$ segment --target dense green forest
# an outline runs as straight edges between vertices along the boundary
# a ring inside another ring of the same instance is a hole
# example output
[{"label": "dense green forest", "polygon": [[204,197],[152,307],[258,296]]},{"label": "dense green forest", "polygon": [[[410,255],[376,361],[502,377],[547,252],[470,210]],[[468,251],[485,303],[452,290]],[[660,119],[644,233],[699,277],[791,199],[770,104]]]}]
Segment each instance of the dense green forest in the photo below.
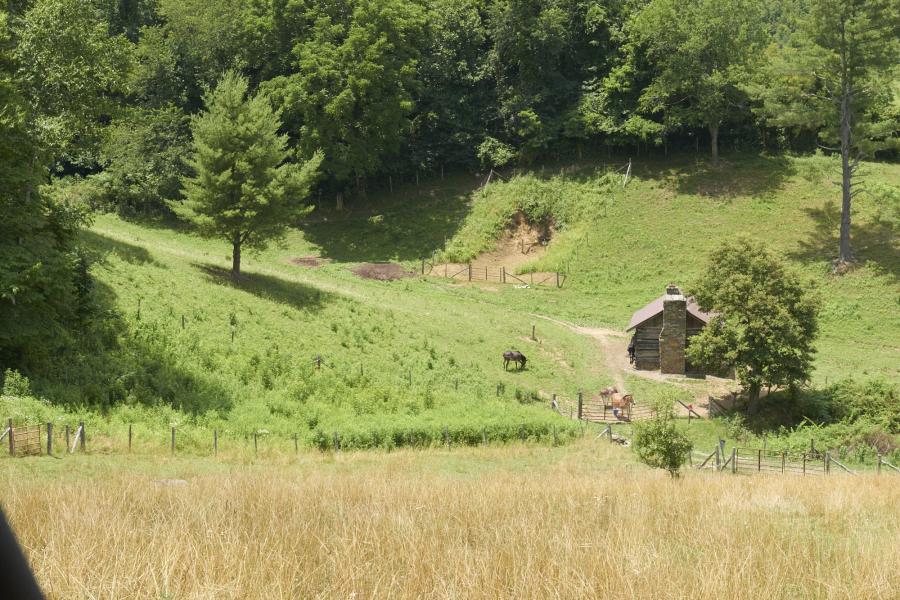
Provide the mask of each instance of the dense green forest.
[{"label": "dense green forest", "polygon": [[[876,193],[889,219],[896,220],[900,193],[879,181],[867,188],[862,161],[895,161],[900,140],[900,87],[897,73],[900,8],[893,0],[305,0],[9,0],[0,25],[0,364],[26,371],[64,359],[73,348],[103,347],[116,337],[92,275],[93,250],[78,233],[101,211],[148,223],[191,212],[208,233],[233,242],[235,271],[239,269],[241,244],[262,248],[309,212],[302,205],[365,207],[371,196],[422,178],[443,178],[445,172],[489,173],[587,157],[703,154],[715,169],[723,152],[822,153],[839,157],[840,188],[827,191],[840,205],[839,241],[833,249],[836,273],[853,263],[852,206],[857,194]],[[217,160],[253,148],[246,179],[232,186],[216,179]],[[231,207],[216,201],[252,187],[257,201]],[[233,224],[249,211],[262,220],[246,231]]]}]

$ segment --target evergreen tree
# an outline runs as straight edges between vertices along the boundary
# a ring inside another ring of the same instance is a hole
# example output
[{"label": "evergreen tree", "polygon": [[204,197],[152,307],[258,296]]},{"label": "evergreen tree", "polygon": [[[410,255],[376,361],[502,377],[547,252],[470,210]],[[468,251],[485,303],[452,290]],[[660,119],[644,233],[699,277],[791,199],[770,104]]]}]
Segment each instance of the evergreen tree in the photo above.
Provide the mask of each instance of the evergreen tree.
[{"label": "evergreen tree", "polygon": [[189,163],[195,174],[185,181],[185,197],[200,218],[202,230],[207,236],[223,238],[232,245],[232,274],[240,274],[242,248],[262,249],[272,240],[282,236],[289,224],[303,212],[303,202],[313,182],[322,157],[318,152],[302,165],[291,161],[286,136],[278,134],[281,124],[278,114],[264,95],[248,96],[248,80],[230,70],[223,77],[216,88],[205,96],[206,110],[193,119],[192,125],[194,154]]},{"label": "evergreen tree", "polygon": [[787,20],[787,32],[782,41],[769,49],[770,62],[751,89],[762,104],[760,111],[769,123],[784,127],[799,127],[817,131],[826,148],[839,152],[841,157],[842,195],[839,253],[836,269],[854,260],[850,234],[852,199],[863,190],[854,181],[862,158],[872,158],[876,150],[900,146],[896,133],[900,127],[900,114],[892,105],[897,95],[896,78],[900,53],[900,5],[894,0],[809,0]]}]

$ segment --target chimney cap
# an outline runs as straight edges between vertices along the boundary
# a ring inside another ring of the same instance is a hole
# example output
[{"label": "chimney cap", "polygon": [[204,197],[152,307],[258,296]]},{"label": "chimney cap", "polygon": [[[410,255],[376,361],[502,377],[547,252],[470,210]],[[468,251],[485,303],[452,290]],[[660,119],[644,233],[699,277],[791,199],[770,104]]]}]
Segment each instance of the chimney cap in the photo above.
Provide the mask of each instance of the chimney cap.
[{"label": "chimney cap", "polygon": [[681,291],[679,287],[674,283],[669,283],[666,288],[666,295],[681,295]]}]

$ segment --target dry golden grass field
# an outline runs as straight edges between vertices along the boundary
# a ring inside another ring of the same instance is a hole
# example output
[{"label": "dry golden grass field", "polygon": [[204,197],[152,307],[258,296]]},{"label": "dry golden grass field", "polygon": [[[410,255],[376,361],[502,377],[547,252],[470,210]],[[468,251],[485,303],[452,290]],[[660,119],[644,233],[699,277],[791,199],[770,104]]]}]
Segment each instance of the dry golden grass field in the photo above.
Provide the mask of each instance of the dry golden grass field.
[{"label": "dry golden grass field", "polygon": [[900,598],[900,475],[752,476],[691,472],[678,481],[633,464],[628,451],[587,439],[568,448],[511,447],[269,457],[264,460],[102,456],[3,460],[5,475],[0,500],[46,592],[52,598],[694,598],[736,599],[821,598]]}]

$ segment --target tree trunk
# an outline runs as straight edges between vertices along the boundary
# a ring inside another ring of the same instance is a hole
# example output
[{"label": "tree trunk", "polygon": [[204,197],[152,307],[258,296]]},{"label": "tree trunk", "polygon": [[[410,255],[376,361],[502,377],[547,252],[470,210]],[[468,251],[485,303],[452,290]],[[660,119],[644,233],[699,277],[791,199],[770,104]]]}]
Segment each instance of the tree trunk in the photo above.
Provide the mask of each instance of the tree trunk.
[{"label": "tree trunk", "polygon": [[853,261],[853,256],[850,237],[851,211],[852,168],[850,163],[851,137],[850,95],[845,88],[841,98],[841,123],[840,130],[842,174],[842,204],[839,245],[839,262],[843,264]]},{"label": "tree trunk", "polygon": [[343,193],[341,192],[337,192],[336,197],[336,210],[339,211],[343,211],[344,209],[344,200]]},{"label": "tree trunk", "polygon": [[712,165],[718,165],[719,159],[718,142],[719,126],[720,125],[716,124],[709,125],[709,130],[711,142]]},{"label": "tree trunk", "polygon": [[751,383],[748,392],[749,399],[748,406],[748,414],[756,414],[759,410],[759,405],[761,390],[761,385],[757,383]]},{"label": "tree trunk", "polygon": [[237,276],[240,274],[241,256],[241,245],[240,236],[236,236],[233,241],[232,266],[232,276]]}]

